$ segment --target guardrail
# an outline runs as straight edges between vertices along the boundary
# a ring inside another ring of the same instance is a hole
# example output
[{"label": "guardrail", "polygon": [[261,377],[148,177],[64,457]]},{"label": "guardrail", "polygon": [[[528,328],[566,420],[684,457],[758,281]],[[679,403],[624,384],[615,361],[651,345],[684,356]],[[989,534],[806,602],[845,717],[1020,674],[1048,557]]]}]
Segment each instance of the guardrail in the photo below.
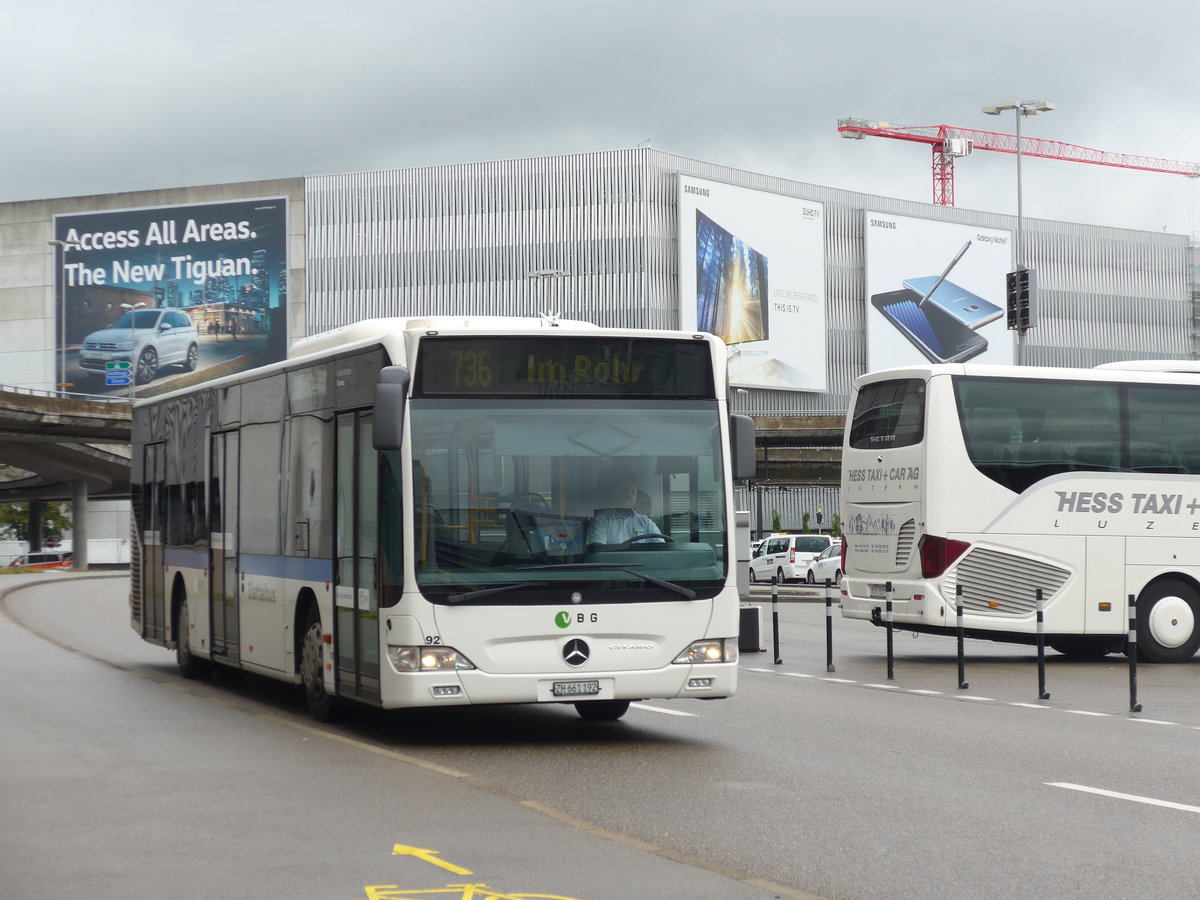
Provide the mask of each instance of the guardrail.
[{"label": "guardrail", "polygon": [[0,384],[0,392],[5,392],[52,398],[60,398],[93,401],[91,402],[126,404],[130,403],[130,398],[91,394],[38,389]]}]

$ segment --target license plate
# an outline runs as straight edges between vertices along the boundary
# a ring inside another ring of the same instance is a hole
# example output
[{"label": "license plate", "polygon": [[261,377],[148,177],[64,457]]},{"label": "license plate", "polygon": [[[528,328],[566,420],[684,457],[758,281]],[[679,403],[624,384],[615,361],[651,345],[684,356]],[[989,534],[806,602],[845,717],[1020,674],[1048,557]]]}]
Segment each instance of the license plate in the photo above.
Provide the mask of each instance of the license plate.
[{"label": "license plate", "polygon": [[555,682],[552,685],[552,695],[557,696],[574,696],[591,695],[600,693],[600,685],[597,680],[585,681]]},{"label": "license plate", "polygon": [[886,585],[872,584],[870,587],[870,599],[886,600]]}]

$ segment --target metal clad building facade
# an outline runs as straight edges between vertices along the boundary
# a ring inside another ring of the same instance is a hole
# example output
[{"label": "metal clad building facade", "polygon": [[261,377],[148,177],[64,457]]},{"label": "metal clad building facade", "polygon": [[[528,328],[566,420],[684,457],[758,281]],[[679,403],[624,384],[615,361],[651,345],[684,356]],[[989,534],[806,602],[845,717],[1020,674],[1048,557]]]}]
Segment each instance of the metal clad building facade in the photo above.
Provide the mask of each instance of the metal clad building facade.
[{"label": "metal clad building facade", "polygon": [[[503,315],[535,315],[546,310],[608,326],[675,329],[679,324],[677,176],[683,174],[826,204],[827,393],[753,389],[734,398],[737,408],[754,416],[844,412],[852,379],[866,370],[864,210],[872,210],[984,228],[1016,229],[1015,217],[860,194],[743,171],[646,148],[598,153],[306,178],[308,334],[373,316],[486,312]],[[1028,260],[1039,279],[1038,326],[1027,335],[1026,364],[1087,367],[1121,358],[1191,358],[1194,347],[1192,261],[1187,237],[1024,218],[1023,233]]]}]

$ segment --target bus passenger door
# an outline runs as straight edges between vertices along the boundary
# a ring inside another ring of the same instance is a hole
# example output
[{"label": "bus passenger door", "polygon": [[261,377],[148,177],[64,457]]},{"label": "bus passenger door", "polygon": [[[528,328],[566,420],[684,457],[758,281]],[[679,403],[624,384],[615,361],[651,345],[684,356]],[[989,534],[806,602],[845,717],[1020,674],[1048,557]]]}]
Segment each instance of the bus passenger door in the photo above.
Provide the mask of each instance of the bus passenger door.
[{"label": "bus passenger door", "polygon": [[337,564],[335,644],[338,694],[376,702],[380,700],[379,628],[378,599],[375,576],[375,558],[377,542],[377,454],[371,443],[372,412],[367,411],[338,414],[336,430],[336,554]]},{"label": "bus passenger door", "polygon": [[238,592],[237,548],[239,436],[236,431],[212,435],[210,449],[210,571],[211,651],[213,656],[231,664],[239,662]]},{"label": "bus passenger door", "polygon": [[163,539],[165,527],[164,516],[166,503],[165,468],[165,444],[145,445],[143,461],[143,481],[140,516],[141,568],[143,608],[143,636],[158,641],[165,641],[170,612],[166,608]]}]

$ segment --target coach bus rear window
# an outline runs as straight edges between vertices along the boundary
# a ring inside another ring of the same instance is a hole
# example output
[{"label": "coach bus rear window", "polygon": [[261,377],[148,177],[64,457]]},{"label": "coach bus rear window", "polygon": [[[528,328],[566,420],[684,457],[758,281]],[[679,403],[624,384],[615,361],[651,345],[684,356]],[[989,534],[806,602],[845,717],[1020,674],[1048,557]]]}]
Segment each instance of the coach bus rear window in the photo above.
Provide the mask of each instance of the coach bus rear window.
[{"label": "coach bus rear window", "polygon": [[857,449],[879,449],[908,446],[919,443],[923,438],[925,399],[925,381],[918,379],[899,379],[865,385],[859,391],[853,414],[849,440],[850,447]]}]

